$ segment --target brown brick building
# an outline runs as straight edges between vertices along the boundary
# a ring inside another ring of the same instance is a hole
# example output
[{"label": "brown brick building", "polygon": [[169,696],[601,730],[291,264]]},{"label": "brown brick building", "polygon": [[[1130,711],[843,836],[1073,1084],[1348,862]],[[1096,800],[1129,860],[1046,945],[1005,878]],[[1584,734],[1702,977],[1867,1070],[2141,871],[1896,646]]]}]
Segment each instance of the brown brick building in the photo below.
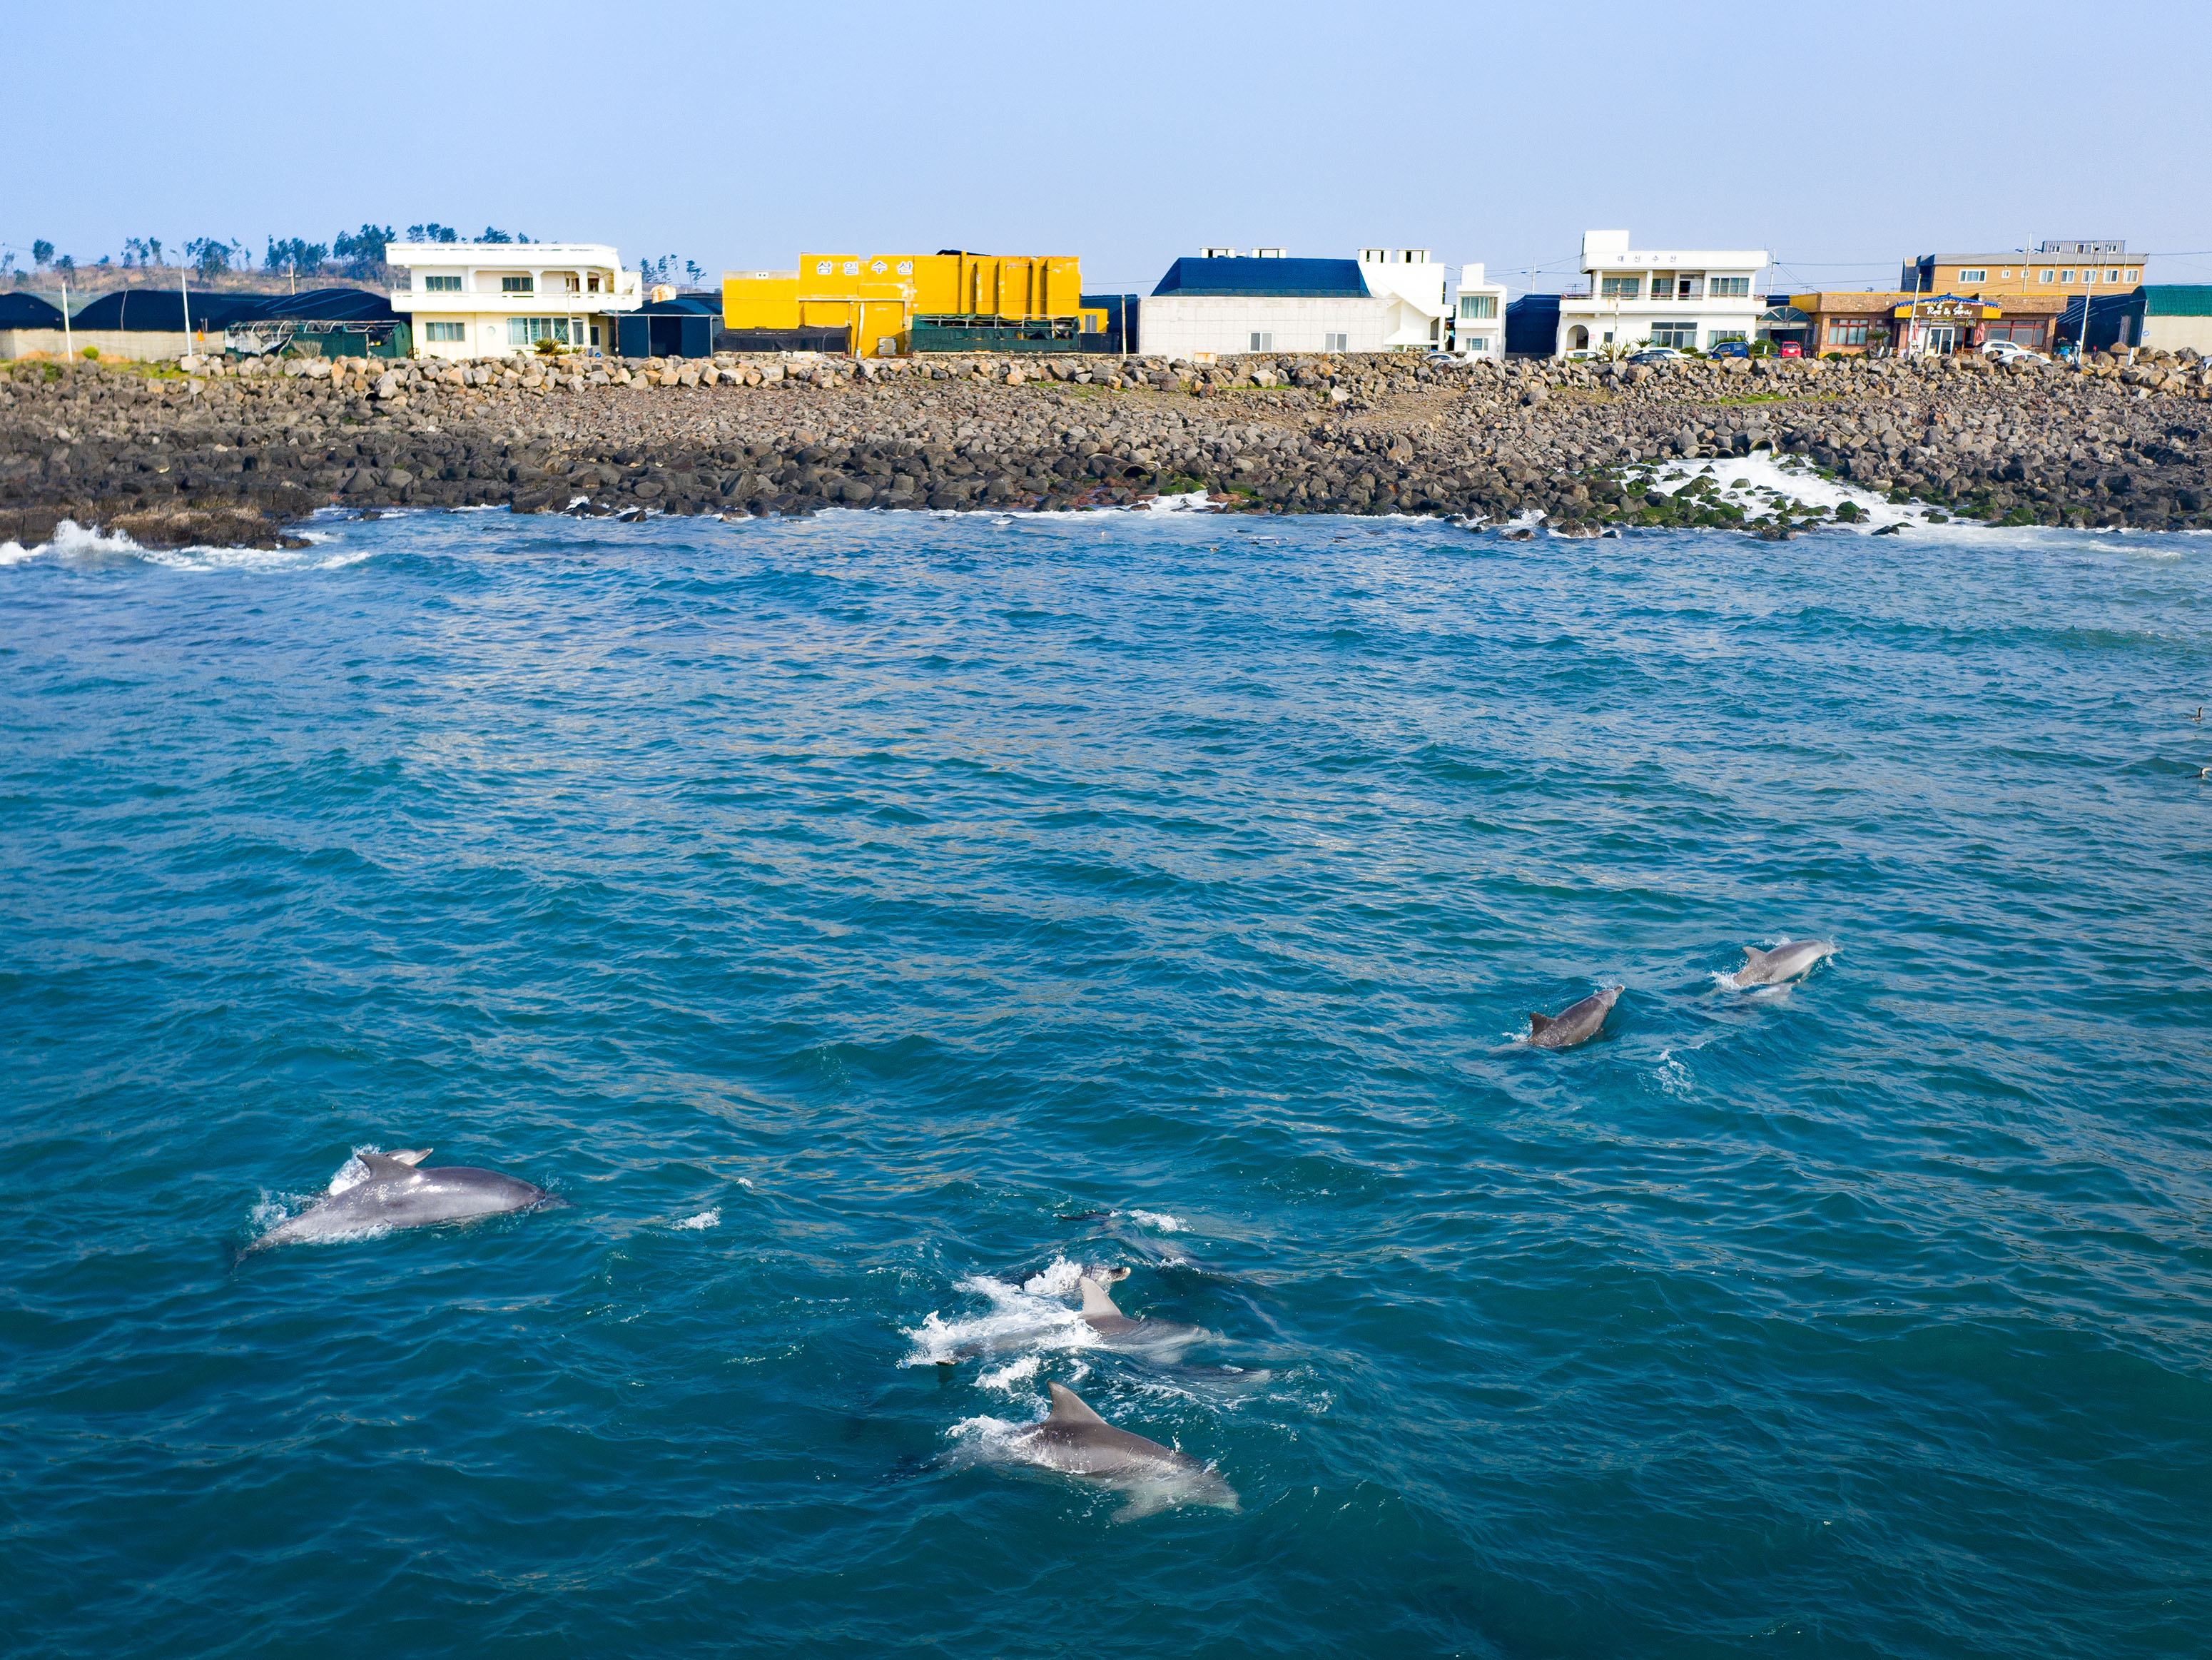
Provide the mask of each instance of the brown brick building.
[{"label": "brown brick building", "polygon": [[1929,295],[2040,294],[2067,298],[2083,294],[2096,295],[2130,292],[2144,281],[2142,258],[2127,255],[2124,240],[2046,240],[2037,252],[2016,250],[1985,254],[1923,255],[1905,265],[1900,286],[1911,293]]},{"label": "brown brick building", "polygon": [[1871,351],[1911,356],[1978,350],[1994,340],[2008,340],[2031,350],[2047,352],[2054,344],[2054,326],[2067,301],[2061,293],[1917,293],[1901,291],[1827,292],[1791,295],[1789,304],[1811,318],[1808,355],[1860,355]]}]

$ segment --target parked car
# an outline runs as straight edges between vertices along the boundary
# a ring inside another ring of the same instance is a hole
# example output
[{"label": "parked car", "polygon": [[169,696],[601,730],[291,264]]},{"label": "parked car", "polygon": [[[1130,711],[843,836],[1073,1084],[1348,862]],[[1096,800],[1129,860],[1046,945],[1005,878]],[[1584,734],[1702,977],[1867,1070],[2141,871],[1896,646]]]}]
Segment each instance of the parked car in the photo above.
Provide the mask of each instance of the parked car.
[{"label": "parked car", "polygon": [[1574,362],[1592,361],[1602,357],[1605,354],[1600,350],[1585,348],[1570,350],[1564,354],[1564,360]]},{"label": "parked car", "polygon": [[1802,344],[1795,341],[1778,342],[1777,350],[1778,356],[1785,358],[1802,358],[1805,353]]},{"label": "parked car", "polygon": [[1983,354],[2003,364],[2018,361],[2046,362],[2050,360],[2044,355],[2021,346],[2009,340],[1991,340],[1982,346]]},{"label": "parked car", "polygon": [[1713,358],[1747,358],[1751,355],[1747,344],[1741,340],[1732,340],[1715,343],[1708,348],[1707,356]]},{"label": "parked car", "polygon": [[1668,362],[1685,360],[1686,353],[1671,347],[1652,347],[1633,353],[1629,360],[1632,363],[1648,364]]}]

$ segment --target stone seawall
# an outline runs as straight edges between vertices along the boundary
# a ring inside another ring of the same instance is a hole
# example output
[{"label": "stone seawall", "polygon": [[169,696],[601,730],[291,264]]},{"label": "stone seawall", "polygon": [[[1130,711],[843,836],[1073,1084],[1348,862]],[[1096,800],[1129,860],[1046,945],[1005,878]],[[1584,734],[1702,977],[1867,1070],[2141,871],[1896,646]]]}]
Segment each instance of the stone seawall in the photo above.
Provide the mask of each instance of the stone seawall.
[{"label": "stone seawall", "polygon": [[1775,451],[1875,492],[1990,520],[2176,528],[2212,526],[2212,384],[2203,362],[2189,354],[2079,368],[1947,362],[1429,364],[1407,356],[1246,358],[1215,364],[1098,358],[963,357],[883,362],[809,356],[674,360],[183,362],[180,373],[88,363],[20,363],[0,374],[0,541],[44,541],[60,518],[125,529],[143,541],[272,540],[315,508],[507,504],[526,511],[791,514],[829,506],[1014,510],[1127,504],[1161,491],[1206,490],[1227,511],[1435,514],[1493,522],[1532,513],[1583,531],[1613,524],[1722,523],[1788,534],[1789,517],[1645,491],[1644,468],[1661,460]]}]

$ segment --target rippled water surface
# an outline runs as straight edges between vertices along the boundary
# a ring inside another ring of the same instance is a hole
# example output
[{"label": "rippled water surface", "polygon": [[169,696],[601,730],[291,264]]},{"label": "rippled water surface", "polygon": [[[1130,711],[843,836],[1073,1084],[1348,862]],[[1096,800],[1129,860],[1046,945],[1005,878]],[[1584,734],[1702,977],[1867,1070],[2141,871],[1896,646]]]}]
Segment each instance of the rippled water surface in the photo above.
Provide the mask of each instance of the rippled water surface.
[{"label": "rippled water surface", "polygon": [[[7,1166],[0,1346],[0,1621],[21,1654],[550,1654],[2203,1655],[2212,1643],[2212,1243],[2207,1237],[2212,764],[2212,544],[1952,528],[1764,544],[1721,534],[1515,543],[1418,523],[828,515],[809,522],[595,524],[473,514],[339,524],[308,554],[143,556],[82,543],[0,568],[0,1059]],[[364,1147],[418,1147],[536,1181],[573,1208],[234,1257]],[[1240,1501],[1119,1521],[1127,1498],[1018,1462],[1053,1381],[1123,1426],[1211,1462]],[[1071,1295],[1081,1267],[1127,1266],[1121,1307],[1210,1333],[1187,1348],[1127,1353],[1090,1342]],[[1722,983],[1745,945],[1812,935],[1841,948],[1798,987],[1751,995]],[[1529,1013],[1626,984],[1605,1037],[1557,1055],[1517,1045]]]}]

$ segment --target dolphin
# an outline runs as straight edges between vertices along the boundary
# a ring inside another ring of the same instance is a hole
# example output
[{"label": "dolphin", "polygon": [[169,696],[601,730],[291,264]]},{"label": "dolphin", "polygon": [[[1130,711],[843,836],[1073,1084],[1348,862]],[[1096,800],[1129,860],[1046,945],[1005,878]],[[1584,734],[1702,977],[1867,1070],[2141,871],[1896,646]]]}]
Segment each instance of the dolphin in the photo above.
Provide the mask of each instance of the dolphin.
[{"label": "dolphin", "polygon": [[1555,1017],[1531,1012],[1529,1043],[1535,1048],[1560,1049],[1577,1045],[1598,1036],[1612,1007],[1626,988],[1617,986],[1600,990],[1574,1004]]},{"label": "dolphin", "polygon": [[1061,1473],[1097,1481],[1130,1496],[1115,1520],[1133,1520],[1176,1505],[1191,1504],[1237,1511],[1240,1499],[1231,1487],[1211,1468],[1173,1449],[1107,1423],[1072,1390],[1054,1382],[1048,1385],[1053,1410],[1046,1420],[1014,1438],[1011,1447],[1027,1461]]},{"label": "dolphin", "polygon": [[1128,1276],[1130,1270],[1125,1266],[1101,1270],[1097,1277],[1085,1274],[1078,1280],[1082,1298],[1081,1316],[1107,1347],[1124,1350],[1139,1350],[1170,1357],[1210,1335],[1203,1328],[1182,1323],[1126,1316],[1117,1307],[1106,1287]]},{"label": "dolphin", "polygon": [[1765,984],[1780,984],[1807,974],[1820,959],[1835,954],[1838,948],[1833,943],[1816,940],[1788,941],[1768,951],[1745,946],[1745,962],[1733,977],[1738,988]]},{"label": "dolphin", "polygon": [[525,1181],[493,1171],[469,1167],[417,1168],[432,1149],[360,1152],[354,1155],[368,1171],[364,1178],[342,1188],[336,1184],[306,1211],[276,1225],[255,1243],[255,1248],[337,1238],[381,1230],[420,1226],[532,1209],[563,1207],[568,1202]]}]

